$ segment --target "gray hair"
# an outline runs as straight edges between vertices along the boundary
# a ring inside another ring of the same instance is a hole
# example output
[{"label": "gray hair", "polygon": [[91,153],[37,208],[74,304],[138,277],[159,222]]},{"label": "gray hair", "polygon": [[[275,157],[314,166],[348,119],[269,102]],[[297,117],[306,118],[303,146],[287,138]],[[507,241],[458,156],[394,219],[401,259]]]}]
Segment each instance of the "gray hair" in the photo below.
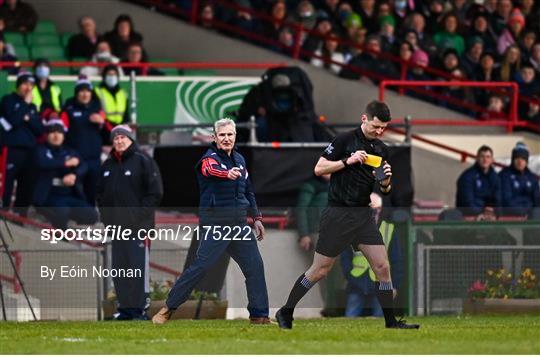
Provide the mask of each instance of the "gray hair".
[{"label": "gray hair", "polygon": [[235,122],[231,119],[227,118],[223,118],[218,120],[214,123],[214,133],[218,133],[217,132],[220,127],[228,126],[231,125],[233,128],[236,135],[236,126]]}]

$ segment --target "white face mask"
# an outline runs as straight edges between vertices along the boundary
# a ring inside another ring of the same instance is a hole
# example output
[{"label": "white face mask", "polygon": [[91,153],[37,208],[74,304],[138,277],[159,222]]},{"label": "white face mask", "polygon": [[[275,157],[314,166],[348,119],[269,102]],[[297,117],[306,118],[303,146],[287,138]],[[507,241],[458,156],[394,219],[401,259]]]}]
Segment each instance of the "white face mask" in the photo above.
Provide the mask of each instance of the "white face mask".
[{"label": "white face mask", "polygon": [[105,78],[105,83],[108,87],[112,88],[116,86],[117,85],[119,80],[118,81],[118,76],[114,75],[106,75]]},{"label": "white face mask", "polygon": [[35,73],[37,78],[40,79],[44,79],[49,77],[50,73],[50,68],[46,66],[38,66],[36,69]]}]

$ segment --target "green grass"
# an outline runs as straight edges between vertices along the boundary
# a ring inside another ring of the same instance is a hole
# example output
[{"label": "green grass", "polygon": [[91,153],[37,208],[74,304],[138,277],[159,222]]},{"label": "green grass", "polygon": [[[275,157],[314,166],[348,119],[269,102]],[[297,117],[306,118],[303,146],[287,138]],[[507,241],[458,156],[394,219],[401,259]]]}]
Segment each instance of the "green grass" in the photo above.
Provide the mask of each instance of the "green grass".
[{"label": "green grass", "polygon": [[346,354],[540,354],[540,316],[481,317],[453,316],[446,317],[410,318],[422,324],[421,330],[388,330],[383,328],[381,319],[366,319],[352,320],[341,318],[329,319],[297,320],[293,331],[279,330],[276,325],[266,326],[251,326],[245,321],[238,320],[234,321],[175,321],[163,326],[154,326],[147,322],[58,322],[0,323],[0,353],[5,354],[150,354],[321,354],[329,353]]}]

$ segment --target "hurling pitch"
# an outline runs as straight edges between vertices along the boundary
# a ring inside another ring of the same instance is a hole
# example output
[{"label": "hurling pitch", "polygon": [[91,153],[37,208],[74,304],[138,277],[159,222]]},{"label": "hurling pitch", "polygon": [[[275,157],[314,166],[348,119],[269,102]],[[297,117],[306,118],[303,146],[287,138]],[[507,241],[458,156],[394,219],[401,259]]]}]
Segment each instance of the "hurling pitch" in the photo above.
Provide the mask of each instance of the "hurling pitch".
[{"label": "hurling pitch", "polygon": [[175,320],[163,326],[154,326],[149,321],[113,322],[0,322],[0,354],[227,354],[540,354],[540,315],[509,316],[458,316],[414,317],[409,320],[422,324],[421,330],[403,330],[383,329],[383,320],[370,318],[357,319],[335,318],[296,320],[294,330],[279,330],[276,324],[251,326],[246,320]]}]

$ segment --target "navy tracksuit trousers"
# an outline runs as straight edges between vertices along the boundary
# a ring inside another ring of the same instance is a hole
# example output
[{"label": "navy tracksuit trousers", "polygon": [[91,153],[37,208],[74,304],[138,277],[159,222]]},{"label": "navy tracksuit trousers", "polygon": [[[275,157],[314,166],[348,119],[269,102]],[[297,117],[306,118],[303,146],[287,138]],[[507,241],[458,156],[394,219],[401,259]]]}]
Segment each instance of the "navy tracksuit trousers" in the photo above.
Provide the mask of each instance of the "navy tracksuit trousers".
[{"label": "navy tracksuit trousers", "polygon": [[253,233],[250,234],[249,240],[237,240],[213,239],[210,233],[205,240],[205,229],[200,225],[200,242],[196,257],[192,264],[186,269],[175,283],[169,294],[166,304],[169,309],[176,309],[188,299],[193,289],[201,280],[207,271],[222,255],[225,251],[236,261],[245,277],[246,286],[248,298],[248,310],[251,317],[268,317],[269,312],[267,291],[265,279],[263,262],[257,245],[257,241]]}]

